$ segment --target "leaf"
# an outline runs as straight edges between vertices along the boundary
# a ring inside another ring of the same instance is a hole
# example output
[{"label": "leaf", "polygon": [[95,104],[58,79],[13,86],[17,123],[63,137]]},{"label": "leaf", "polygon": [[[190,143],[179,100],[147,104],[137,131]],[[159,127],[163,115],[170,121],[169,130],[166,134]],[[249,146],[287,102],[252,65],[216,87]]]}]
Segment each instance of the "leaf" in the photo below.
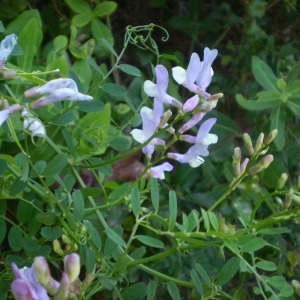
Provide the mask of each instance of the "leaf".
[{"label": "leaf", "polygon": [[46,239],[50,241],[53,241],[59,238],[63,233],[62,229],[59,227],[50,227],[46,226],[41,229],[41,235]]},{"label": "leaf", "polygon": [[272,70],[266,63],[259,58],[253,55],[252,60],[252,71],[255,78],[258,83],[265,89],[271,91],[278,91],[277,84],[277,79]]},{"label": "leaf", "polygon": [[258,262],[254,265],[258,268],[266,271],[276,271],[277,269],[277,265],[274,263],[269,261],[263,260]]},{"label": "leaf", "polygon": [[113,96],[118,98],[123,99],[125,96],[126,89],[122,86],[118,84],[114,83],[105,83],[107,84],[103,84],[102,89],[107,93]]},{"label": "leaf", "polygon": [[1,217],[0,219],[0,244],[1,244],[6,234],[6,223]]},{"label": "leaf", "polygon": [[116,10],[117,6],[117,3],[113,1],[104,1],[102,2],[97,4],[94,10],[93,11],[93,15],[96,17],[100,17],[108,15],[112,13]]},{"label": "leaf", "polygon": [[274,142],[278,150],[279,151],[283,149],[285,145],[285,125],[286,115],[285,110],[279,106],[272,109],[270,117],[271,123],[271,130],[277,129],[278,131],[276,138],[275,137]]},{"label": "leaf", "polygon": [[139,190],[137,187],[135,187],[132,189],[131,196],[131,200],[132,210],[135,216],[137,217],[139,214],[141,210],[141,202]]},{"label": "leaf", "polygon": [[76,222],[80,222],[83,218],[84,214],[84,199],[82,194],[80,190],[75,190],[72,194],[74,210],[74,219]]},{"label": "leaf", "polygon": [[289,98],[287,102],[286,101],[286,105],[290,110],[296,117],[300,117],[300,103],[299,99],[293,98]]},{"label": "leaf", "polygon": [[269,244],[264,240],[264,239],[256,237],[253,237],[253,238],[241,245],[241,251],[244,252],[253,252],[258,250]]},{"label": "leaf", "polygon": [[87,247],[81,247],[84,249],[83,252],[84,263],[87,270],[87,273],[91,274],[94,270],[95,265],[96,261],[96,255],[95,251]]},{"label": "leaf", "polygon": [[8,234],[8,242],[10,247],[12,251],[20,251],[22,248],[22,242],[23,236],[21,231],[18,227],[14,226],[12,226],[9,231]]},{"label": "leaf", "polygon": [[190,274],[192,281],[194,285],[194,287],[200,296],[202,296],[204,293],[201,281],[197,273],[193,268],[190,272]]},{"label": "leaf", "polygon": [[73,17],[71,22],[72,26],[79,27],[83,27],[89,23],[92,19],[93,17],[91,13],[81,13],[77,15],[76,15]]},{"label": "leaf", "polygon": [[159,208],[159,195],[158,182],[156,178],[151,178],[151,198],[152,204],[155,210],[155,212],[157,212]]},{"label": "leaf", "polygon": [[131,140],[127,137],[123,136],[119,136],[117,137],[111,141],[110,140],[109,146],[113,149],[120,152],[129,150],[131,144]]},{"label": "leaf", "polygon": [[161,241],[155,238],[143,235],[136,235],[136,239],[137,239],[144,244],[151,247],[158,248],[164,248],[164,243]]},{"label": "leaf", "polygon": [[209,229],[210,231],[210,224],[208,214],[205,210],[201,208],[201,211],[204,223],[204,227],[208,233]]},{"label": "leaf", "polygon": [[172,231],[175,225],[177,217],[177,199],[176,194],[174,191],[170,191],[169,196],[169,225],[168,227],[169,231]]},{"label": "leaf", "polygon": [[145,284],[143,283],[137,283],[125,288],[122,293],[122,299],[127,300],[136,300],[143,299],[146,295],[147,289]]},{"label": "leaf", "polygon": [[232,279],[239,269],[239,260],[237,257],[233,257],[229,259],[221,269],[219,272],[219,274],[216,283],[218,285],[223,285],[230,281]]},{"label": "leaf", "polygon": [[211,224],[215,231],[219,231],[219,223],[218,219],[214,213],[212,212],[208,212],[208,216]]},{"label": "leaf", "polygon": [[157,287],[157,285],[156,281],[150,281],[147,286],[147,300],[155,300],[155,296]]},{"label": "leaf", "polygon": [[266,235],[272,235],[276,234],[275,235],[289,232],[289,229],[286,227],[280,227],[278,228],[265,228],[258,231],[259,234]]},{"label": "leaf", "polygon": [[169,281],[171,282],[168,282],[167,287],[167,291],[168,289],[169,294],[173,300],[181,300],[181,299],[178,289],[176,285],[173,281]]},{"label": "leaf", "polygon": [[91,9],[89,4],[86,1],[82,0],[64,0],[66,3],[74,12],[79,13],[91,13]]},{"label": "leaf", "polygon": [[126,243],[125,242],[112,228],[108,227],[105,230],[106,233],[110,240],[114,241],[113,242],[121,247],[125,248],[126,247]]},{"label": "leaf", "polygon": [[250,100],[246,100],[241,94],[237,94],[236,97],[236,101],[237,101],[239,105],[248,110],[252,110],[254,111],[259,110],[263,110],[267,109],[274,108],[274,106],[280,105],[282,103],[279,97],[279,94],[276,98],[275,95],[276,93],[272,92],[263,92],[266,93],[270,93],[270,98],[261,98],[268,96],[265,94],[260,94],[260,100],[254,100],[256,101]]},{"label": "leaf", "polygon": [[141,75],[141,73],[139,69],[131,65],[127,64],[122,64],[118,65],[118,68],[125,73],[129,74],[130,75],[140,77]]},{"label": "leaf", "polygon": [[202,278],[205,283],[210,287],[212,288],[213,287],[212,282],[210,278],[203,267],[200,264],[196,263],[195,268],[196,270]]},{"label": "leaf", "polygon": [[62,170],[67,164],[67,156],[66,158],[65,154],[58,154],[49,162],[44,171],[42,175],[46,177],[50,176],[59,175]]}]

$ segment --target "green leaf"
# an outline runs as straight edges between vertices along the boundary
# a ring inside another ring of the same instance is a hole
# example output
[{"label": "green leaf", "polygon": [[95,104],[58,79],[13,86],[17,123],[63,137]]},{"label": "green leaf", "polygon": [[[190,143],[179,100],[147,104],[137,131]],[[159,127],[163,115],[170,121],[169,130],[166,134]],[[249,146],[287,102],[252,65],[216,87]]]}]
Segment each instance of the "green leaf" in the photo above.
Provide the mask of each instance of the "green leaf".
[{"label": "green leaf", "polygon": [[14,180],[10,188],[9,193],[12,196],[14,196],[18,194],[24,190],[27,185],[27,183],[20,178],[16,178],[18,179]]},{"label": "green leaf", "polygon": [[111,141],[110,140],[109,146],[113,149],[120,152],[129,150],[131,144],[131,140],[127,137],[123,136],[119,136],[117,137]]},{"label": "green leaf", "polygon": [[136,300],[143,299],[146,295],[147,289],[145,284],[143,283],[137,283],[125,288],[122,293],[122,299],[127,300]]},{"label": "green leaf", "polygon": [[27,251],[33,252],[38,250],[40,247],[37,240],[34,240],[30,237],[24,237],[22,243],[24,250]]},{"label": "green leaf", "polygon": [[75,190],[72,194],[74,210],[74,219],[76,222],[80,222],[82,219],[84,215],[84,199],[82,194],[80,190]]},{"label": "green leaf", "polygon": [[134,76],[140,77],[141,75],[141,73],[139,69],[131,65],[125,64],[121,64],[117,66],[119,67],[118,68],[123,71],[123,72],[128,74]]},{"label": "green leaf", "polygon": [[286,101],[286,105],[290,110],[296,117],[300,117],[300,102],[298,97],[298,99],[296,98],[289,98],[287,102]]},{"label": "green leaf", "polygon": [[136,239],[137,239],[144,244],[151,247],[158,248],[164,248],[164,243],[161,241],[155,238],[143,235],[136,235]]},{"label": "green leaf", "polygon": [[58,154],[49,162],[45,169],[43,173],[43,176],[47,177],[50,176],[58,175],[67,164],[67,159],[66,155],[62,154]]},{"label": "green leaf", "polygon": [[258,262],[254,265],[258,268],[266,271],[276,271],[277,269],[277,265],[274,263],[269,261],[263,260]]},{"label": "green leaf", "polygon": [[108,15],[112,13],[116,10],[117,6],[117,3],[113,1],[104,1],[102,2],[97,4],[94,10],[93,11],[93,15],[96,17],[100,17]]},{"label": "green leaf", "polygon": [[229,259],[221,269],[219,272],[219,274],[216,283],[218,285],[223,285],[230,281],[232,279],[239,269],[239,260],[237,257],[233,257]]},{"label": "green leaf", "polygon": [[35,217],[35,219],[38,223],[50,226],[50,225],[54,225],[56,222],[56,216],[50,213],[39,212]]},{"label": "green leaf", "polygon": [[213,287],[212,282],[210,278],[205,270],[200,264],[196,263],[195,268],[196,270],[202,278],[205,283],[206,284],[211,288]]},{"label": "green leaf", "polygon": [[125,242],[112,228],[108,227],[105,230],[106,233],[110,240],[114,241],[113,242],[121,247],[125,248],[126,247],[126,243]]},{"label": "green leaf", "polygon": [[147,300],[155,300],[155,296],[157,287],[157,285],[156,281],[150,281],[147,286]]},{"label": "green leaf", "polygon": [[141,210],[141,202],[139,190],[137,187],[134,187],[131,192],[131,200],[132,210],[135,216],[138,216]]},{"label": "green leaf", "polygon": [[253,55],[252,60],[252,71],[255,78],[258,83],[265,89],[271,91],[278,91],[277,84],[277,79],[272,70],[266,63],[259,58]]},{"label": "green leaf", "polygon": [[199,295],[202,296],[204,293],[201,281],[197,273],[193,268],[190,272],[190,274],[192,281],[194,285],[194,287]]},{"label": "green leaf", "polygon": [[41,235],[46,239],[50,241],[53,241],[59,238],[63,233],[62,229],[59,227],[50,227],[46,226],[41,229]]},{"label": "green leaf", "polygon": [[294,289],[292,285],[285,285],[284,287],[280,289],[280,296],[286,298],[288,298],[292,296],[293,294],[294,296]]},{"label": "green leaf", "polygon": [[30,203],[24,201],[20,201],[18,204],[17,209],[17,219],[19,223],[19,224],[23,224],[30,219],[33,213],[34,208],[33,207]]},{"label": "green leaf", "polygon": [[170,281],[170,283],[169,281],[167,285],[167,289],[169,293],[169,294],[173,300],[181,300],[181,299],[178,288],[177,288],[176,284],[172,281]]},{"label": "green leaf", "polygon": [[12,226],[9,231],[8,234],[8,242],[10,247],[12,251],[20,251],[22,248],[22,244],[23,236],[21,231],[18,227],[14,226]]},{"label": "green leaf", "polygon": [[114,83],[105,83],[107,84],[103,84],[102,89],[107,93],[115,97],[122,99],[125,97],[126,89],[122,86],[118,84]]},{"label": "green leaf", "polygon": [[241,251],[244,252],[253,252],[258,250],[269,244],[264,240],[264,239],[256,237],[253,237],[253,238],[241,245]]},{"label": "green leaf", "polygon": [[210,224],[208,214],[205,210],[201,208],[201,211],[204,223],[204,227],[208,233],[209,230],[210,232]]},{"label": "green leaf", "polygon": [[38,23],[36,19],[31,19],[24,27],[20,33],[18,39],[18,45],[22,48],[23,52],[23,56],[18,56],[17,59],[19,67],[21,67],[23,71],[29,72],[32,71],[32,67],[33,61],[34,58],[37,53],[37,50],[40,44],[39,37],[41,30],[41,28],[39,28]]},{"label": "green leaf", "polygon": [[0,244],[1,244],[6,234],[6,223],[1,217],[0,219]]},{"label": "green leaf", "polygon": [[289,232],[289,229],[286,227],[281,227],[277,228],[265,228],[258,231],[258,233],[262,234],[263,235],[272,235],[276,234],[275,235]]},{"label": "green leaf", "polygon": [[[237,94],[236,97],[236,101],[237,101],[239,105],[248,110],[254,110],[252,111],[269,109],[279,105],[282,103],[279,97],[280,95],[274,92],[262,92],[257,94],[260,95],[260,100],[254,100],[256,101],[250,100],[246,100],[241,94]],[[269,96],[269,98],[265,97]]]},{"label": "green leaf", "polygon": [[90,6],[86,1],[82,0],[64,0],[69,7],[75,12],[78,13],[87,13],[91,12],[91,10]]},{"label": "green leaf", "polygon": [[92,14],[88,12],[89,13],[81,13],[77,15],[75,15],[72,19],[72,23],[71,21],[72,26],[78,27],[82,27],[86,25],[92,20],[93,16]]},{"label": "green leaf", "polygon": [[219,231],[219,222],[217,216],[212,212],[208,212],[208,216],[211,224],[212,226],[215,231]]},{"label": "green leaf", "polygon": [[151,198],[152,204],[155,210],[155,212],[157,212],[159,208],[159,193],[158,182],[156,178],[151,178]]},{"label": "green leaf", "polygon": [[174,191],[170,191],[169,196],[169,225],[168,227],[169,231],[172,231],[175,225],[177,217],[177,199],[176,194]]},{"label": "green leaf", "polygon": [[95,251],[87,247],[81,247],[84,249],[83,252],[84,263],[87,270],[87,273],[91,274],[93,271],[95,266],[96,260],[96,255]]},{"label": "green leaf", "polygon": [[272,109],[270,117],[271,123],[271,130],[277,129],[278,131],[276,138],[275,137],[274,142],[278,150],[279,151],[283,149],[285,145],[285,126],[286,114],[285,110],[279,106]]}]

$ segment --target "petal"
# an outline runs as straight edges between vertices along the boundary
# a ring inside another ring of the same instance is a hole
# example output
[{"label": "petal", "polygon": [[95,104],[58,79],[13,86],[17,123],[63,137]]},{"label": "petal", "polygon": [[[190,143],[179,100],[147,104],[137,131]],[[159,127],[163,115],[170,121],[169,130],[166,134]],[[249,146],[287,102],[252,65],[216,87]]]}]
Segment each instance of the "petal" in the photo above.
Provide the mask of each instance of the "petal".
[{"label": "petal", "polygon": [[151,97],[155,97],[158,96],[159,92],[158,91],[157,85],[151,81],[150,80],[146,80],[144,83],[144,91],[147,95]]},{"label": "petal", "polygon": [[186,73],[186,83],[188,87],[192,87],[194,84],[198,76],[201,69],[201,63],[198,54],[194,53],[192,53],[188,67]]},{"label": "petal", "polygon": [[198,95],[194,95],[194,96],[190,98],[184,103],[183,108],[183,112],[189,112],[193,110],[198,104],[200,100],[200,99]]},{"label": "petal", "polygon": [[198,131],[197,136],[197,143],[201,143],[203,139],[204,139],[211,129],[214,124],[216,123],[217,119],[215,118],[210,118],[202,123]]},{"label": "petal", "polygon": [[182,133],[188,130],[194,126],[204,117],[205,113],[201,112],[202,113],[197,113],[189,120],[179,129],[179,133]]},{"label": "petal", "polygon": [[156,166],[149,169],[149,171],[152,177],[154,178],[158,178],[162,180],[165,179],[165,175],[164,172],[169,172],[173,170],[173,166],[169,163],[165,162],[165,163]]},{"label": "petal", "polygon": [[178,84],[182,84],[185,83],[187,77],[186,72],[187,71],[182,68],[183,67],[177,66],[178,67],[173,67],[172,70],[172,74],[174,79]]},{"label": "petal", "polygon": [[17,40],[18,38],[16,34],[10,34],[3,39],[0,44],[0,62],[5,62],[12,51],[14,47],[17,43]]},{"label": "petal", "polygon": [[145,136],[142,130],[140,129],[133,129],[130,133],[135,140],[141,144],[145,142],[146,141]]},{"label": "petal", "polygon": [[166,93],[168,86],[169,79],[169,75],[167,69],[162,65],[157,65],[155,69],[156,73],[156,80],[157,86],[160,96],[161,96]]},{"label": "petal", "polygon": [[193,168],[195,168],[199,166],[204,163],[204,159],[200,156],[196,156],[198,157],[192,159],[192,160],[189,161],[189,165]]}]

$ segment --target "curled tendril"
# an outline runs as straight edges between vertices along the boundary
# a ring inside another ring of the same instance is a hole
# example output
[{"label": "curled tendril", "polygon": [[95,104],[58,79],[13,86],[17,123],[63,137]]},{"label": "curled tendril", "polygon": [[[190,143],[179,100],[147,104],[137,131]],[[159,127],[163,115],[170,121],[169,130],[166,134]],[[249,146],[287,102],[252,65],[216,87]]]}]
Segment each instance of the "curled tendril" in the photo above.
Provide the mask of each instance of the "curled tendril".
[{"label": "curled tendril", "polygon": [[146,25],[134,26],[130,25],[126,27],[126,32],[124,41],[124,45],[127,45],[129,43],[133,44],[141,49],[146,50],[151,50],[158,54],[158,48],[157,44],[153,38],[152,35],[153,30],[156,28],[160,29],[164,34],[161,38],[162,41],[165,42],[169,39],[169,34],[167,30],[161,26],[157,25],[153,23]]}]

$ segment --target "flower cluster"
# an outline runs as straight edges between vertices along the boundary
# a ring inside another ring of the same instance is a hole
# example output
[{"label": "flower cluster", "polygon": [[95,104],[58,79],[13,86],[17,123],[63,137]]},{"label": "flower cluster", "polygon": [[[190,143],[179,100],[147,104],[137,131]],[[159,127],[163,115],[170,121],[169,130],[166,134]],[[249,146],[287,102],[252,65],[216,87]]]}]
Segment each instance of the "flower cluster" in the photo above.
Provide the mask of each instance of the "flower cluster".
[{"label": "flower cluster", "polygon": [[[13,114],[20,111],[23,118],[23,127],[32,137],[36,136],[44,138],[47,135],[43,124],[29,109],[37,109],[55,102],[66,100],[73,101],[90,101],[93,99],[91,96],[80,93],[74,80],[67,78],[58,78],[50,81],[41,86],[37,86],[29,89],[24,92],[24,97],[29,98],[35,96],[41,96],[40,98],[30,103],[28,107],[23,107],[19,104],[9,105],[6,100],[0,100],[0,106],[4,107],[0,112],[0,126]],[[15,34],[11,34],[4,39],[0,44],[0,69],[3,70],[4,64],[17,42],[17,37]]]},{"label": "flower cluster", "polygon": [[[48,263],[44,257],[36,257],[31,267],[29,268],[25,267],[20,270],[13,262],[12,267],[13,271],[16,278],[11,285],[12,292],[16,300],[46,300],[50,299],[49,295],[54,297],[57,300],[69,299],[67,298],[77,299],[76,294],[80,289],[81,282],[78,277],[80,272],[80,257],[75,253],[66,255],[64,259],[64,270],[62,273],[60,282],[56,281],[51,275]],[[84,283],[88,285],[88,282]]]},{"label": "flower cluster", "polygon": [[[144,90],[147,95],[153,98],[153,109],[145,106],[140,111],[142,122],[142,129],[133,129],[131,132],[132,137],[138,142],[142,144],[148,141],[147,145],[143,147],[142,151],[150,161],[155,150],[155,146],[165,146],[165,141],[157,137],[150,138],[160,129],[167,126],[169,132],[176,133],[174,128],[167,123],[172,114],[169,109],[164,113],[164,104],[170,105],[176,107],[179,115],[190,115],[191,119],[186,122],[178,131],[178,140],[184,141],[192,145],[185,154],[171,152],[167,153],[167,157],[176,160],[181,163],[187,163],[192,167],[197,167],[204,162],[203,157],[209,155],[208,146],[217,142],[219,137],[209,132],[216,121],[215,117],[205,120],[199,128],[196,136],[188,135],[183,133],[195,126],[202,120],[206,113],[216,107],[218,100],[224,95],[220,93],[212,95],[205,91],[211,82],[214,73],[211,66],[219,51],[205,48],[203,61],[200,60],[198,54],[193,53],[186,70],[179,66],[172,68],[173,80],[195,94],[183,103],[178,100],[167,93],[169,78],[168,70],[162,65],[155,66],[156,83],[149,80],[144,81]],[[157,178],[164,179],[164,171],[170,172],[174,167],[169,163],[165,162],[163,164],[150,168],[149,172],[152,177]]]}]

